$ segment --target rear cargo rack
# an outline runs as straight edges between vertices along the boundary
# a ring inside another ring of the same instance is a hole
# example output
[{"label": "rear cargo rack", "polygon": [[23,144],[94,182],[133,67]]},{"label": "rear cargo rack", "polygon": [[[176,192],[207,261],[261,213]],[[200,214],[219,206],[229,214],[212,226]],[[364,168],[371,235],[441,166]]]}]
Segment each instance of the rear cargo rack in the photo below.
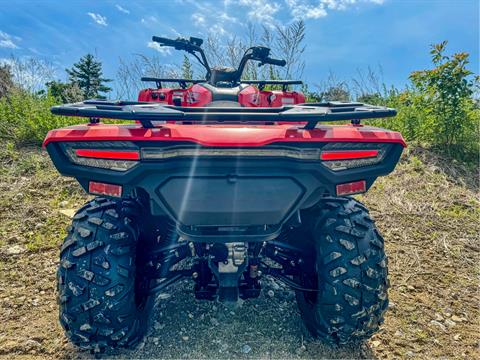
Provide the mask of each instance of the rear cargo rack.
[{"label": "rear cargo rack", "polygon": [[376,106],[355,102],[334,102],[312,103],[271,108],[235,107],[187,107],[158,104],[150,102],[118,101],[88,100],[83,102],[52,107],[51,112],[56,115],[85,117],[90,118],[91,122],[97,122],[101,118],[139,121],[146,128],[154,128],[153,121],[169,121],[204,123],[260,123],[291,122],[295,123],[306,122],[305,129],[314,129],[319,122],[329,122],[350,120],[356,125],[363,119],[382,118],[396,116],[396,110],[386,107]]},{"label": "rear cargo rack", "polygon": [[183,89],[187,88],[187,84],[195,84],[205,82],[205,80],[199,80],[201,79],[196,80],[188,79],[181,79],[165,78],[147,77],[143,77],[142,76],[141,81],[146,82],[155,82],[157,88],[159,89],[163,87],[161,82],[170,83],[178,83],[182,89]]}]

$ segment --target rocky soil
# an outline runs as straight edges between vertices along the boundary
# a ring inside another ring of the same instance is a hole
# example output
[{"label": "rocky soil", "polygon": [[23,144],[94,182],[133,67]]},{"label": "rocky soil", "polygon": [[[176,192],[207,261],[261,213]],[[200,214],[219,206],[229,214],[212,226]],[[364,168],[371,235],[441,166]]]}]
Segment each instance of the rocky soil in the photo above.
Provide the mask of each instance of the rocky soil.
[{"label": "rocky soil", "polygon": [[[303,329],[292,291],[271,279],[263,279],[265,290],[260,298],[247,301],[237,308],[226,308],[221,304],[194,300],[190,282],[179,283],[161,295],[148,334],[137,349],[116,351],[104,355],[110,358],[270,358],[274,359],[329,358],[377,358],[381,359],[408,358],[480,358],[479,259],[480,207],[476,177],[460,165],[422,149],[411,147],[394,173],[378,181],[367,195],[359,198],[368,205],[385,239],[389,262],[391,287],[389,293],[391,304],[381,331],[362,346],[333,348],[309,337]],[[57,307],[55,299],[55,274],[58,258],[58,248],[72,212],[88,199],[74,180],[59,177],[45,153],[38,149],[0,149],[0,356],[9,358],[90,358],[90,354],[79,351],[67,342],[57,321]]]}]

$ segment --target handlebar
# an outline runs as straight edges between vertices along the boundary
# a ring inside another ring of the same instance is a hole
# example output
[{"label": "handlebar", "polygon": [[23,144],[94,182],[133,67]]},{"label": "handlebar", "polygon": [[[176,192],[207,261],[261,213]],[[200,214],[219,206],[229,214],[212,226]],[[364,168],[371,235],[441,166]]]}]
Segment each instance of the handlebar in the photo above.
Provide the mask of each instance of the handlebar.
[{"label": "handlebar", "polygon": [[180,38],[176,39],[175,40],[156,36],[152,36],[152,41],[159,43],[162,46],[174,47],[177,50],[183,50],[189,52],[200,51],[200,47],[198,43],[192,41],[192,37],[190,40]]},{"label": "handlebar", "polygon": [[[204,52],[201,47],[203,40],[199,38],[191,37],[187,39],[182,38],[172,39],[157,36],[153,36],[152,40],[158,43],[162,46],[174,47],[177,50],[183,50],[195,56],[200,63],[207,69],[206,80],[210,81],[212,72]],[[259,66],[267,64],[278,66],[286,66],[286,61],[284,60],[269,58],[270,48],[262,46],[253,46],[246,50],[236,70],[229,76],[229,80],[233,83],[238,83],[242,76],[246,63],[250,60],[259,61]]]},{"label": "handlebar", "polygon": [[166,38],[156,36],[152,36],[152,41],[160,43],[161,45],[168,46],[175,46],[176,42],[176,40],[174,40]]},{"label": "handlebar", "polygon": [[[211,74],[211,70],[204,52],[201,47],[203,40],[199,38],[190,37],[190,39],[179,38],[175,39],[175,40],[157,36],[152,36],[152,41],[159,43],[162,46],[166,46],[173,47],[177,50],[182,50],[187,52],[195,56],[202,66],[204,66],[207,71],[206,78],[208,80]],[[196,54],[200,54],[200,57]]]},{"label": "handlebar", "polygon": [[267,57],[267,58],[262,61],[263,64],[269,64],[277,66],[281,66],[282,67],[286,65],[286,61],[285,60],[275,59]]}]

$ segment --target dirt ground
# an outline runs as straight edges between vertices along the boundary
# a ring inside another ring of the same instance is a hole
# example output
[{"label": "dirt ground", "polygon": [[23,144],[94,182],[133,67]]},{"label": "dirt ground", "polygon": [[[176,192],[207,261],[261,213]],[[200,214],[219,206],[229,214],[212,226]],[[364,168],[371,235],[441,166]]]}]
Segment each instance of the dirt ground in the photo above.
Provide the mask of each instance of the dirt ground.
[{"label": "dirt ground", "polygon": [[[195,300],[188,282],[177,284],[161,295],[148,334],[137,349],[116,351],[104,355],[111,358],[269,358],[273,359],[330,358],[480,358],[479,259],[480,207],[476,177],[456,163],[419,148],[411,147],[393,174],[378,181],[367,195],[359,198],[368,205],[385,240],[389,264],[391,287],[389,293],[391,304],[380,332],[362,346],[353,348],[332,348],[310,338],[303,329],[292,291],[271,279],[263,279],[265,290],[260,298],[246,301],[236,309],[225,308],[222,304]],[[90,358],[90,354],[78,351],[68,343],[57,321],[57,305],[55,299],[55,274],[58,257],[58,248],[69,220],[69,215],[88,199],[74,180],[60,177],[53,168],[46,154],[38,149],[14,149],[8,146],[0,146],[0,272],[0,356],[7,358]]]}]

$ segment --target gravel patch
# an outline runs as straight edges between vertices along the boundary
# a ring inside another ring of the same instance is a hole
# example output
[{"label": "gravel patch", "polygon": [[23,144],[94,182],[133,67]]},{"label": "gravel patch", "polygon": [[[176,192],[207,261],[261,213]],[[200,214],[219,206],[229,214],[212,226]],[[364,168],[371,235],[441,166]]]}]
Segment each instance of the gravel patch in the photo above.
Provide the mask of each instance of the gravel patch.
[{"label": "gravel patch", "polygon": [[152,323],[142,343],[135,350],[123,350],[113,351],[105,354],[106,358],[127,359],[149,359],[153,358],[172,359],[176,358],[189,359],[219,359],[224,358],[259,359],[366,358],[372,357],[367,346],[359,347],[331,347],[311,338],[306,332],[296,305],[295,294],[281,283],[269,278],[263,278],[264,290],[259,298],[241,301],[235,306],[226,306],[221,303],[195,299],[193,292],[193,282],[186,280],[171,287],[168,292],[172,296],[167,299],[161,299],[152,314]]}]

